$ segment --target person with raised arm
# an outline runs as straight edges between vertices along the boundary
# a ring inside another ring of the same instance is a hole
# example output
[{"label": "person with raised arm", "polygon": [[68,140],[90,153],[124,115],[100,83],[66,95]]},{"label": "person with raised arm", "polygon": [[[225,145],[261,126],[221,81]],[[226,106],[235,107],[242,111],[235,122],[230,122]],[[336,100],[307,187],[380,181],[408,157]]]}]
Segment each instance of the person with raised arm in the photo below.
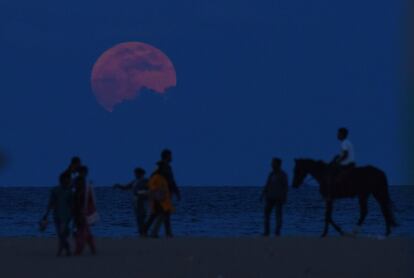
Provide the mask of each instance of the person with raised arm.
[{"label": "person with raised arm", "polygon": [[141,168],[136,168],[134,171],[135,179],[126,185],[116,184],[112,187],[122,190],[132,192],[132,203],[137,225],[138,229],[139,236],[145,236],[145,223],[147,215],[148,197],[148,179],[145,178],[145,170]]}]

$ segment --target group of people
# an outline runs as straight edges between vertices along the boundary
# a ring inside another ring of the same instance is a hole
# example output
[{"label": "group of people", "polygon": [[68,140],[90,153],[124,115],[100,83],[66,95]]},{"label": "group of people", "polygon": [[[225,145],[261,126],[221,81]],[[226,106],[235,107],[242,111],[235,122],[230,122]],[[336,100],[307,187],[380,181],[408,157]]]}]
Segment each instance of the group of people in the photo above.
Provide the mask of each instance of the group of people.
[{"label": "group of people", "polygon": [[[75,255],[80,255],[87,243],[93,254],[97,251],[89,225],[96,219],[96,208],[94,204],[93,190],[86,180],[88,168],[82,165],[79,157],[74,157],[69,167],[60,176],[59,185],[51,190],[47,212],[43,218],[44,224],[50,211],[53,211],[53,217],[59,241],[58,255],[65,251],[67,255],[71,254],[69,241],[70,227],[72,220],[75,228],[75,240],[76,246]],[[165,234],[168,238],[173,236],[171,224],[171,215],[174,211],[172,196],[175,195],[180,200],[180,191],[175,181],[171,166],[172,154],[171,150],[166,149],[161,152],[161,160],[157,162],[157,168],[147,179],[145,169],[139,168],[134,169],[134,180],[127,184],[114,184],[114,188],[131,192],[133,206],[140,237],[158,237],[161,225],[165,227]],[[272,170],[262,191],[261,199],[265,200],[264,213],[264,236],[270,236],[270,217],[273,209],[276,209],[276,224],[275,235],[280,236],[282,225],[283,207],[287,200],[288,188],[288,180],[287,175],[282,169],[282,159],[273,157],[271,165]],[[335,179],[341,178],[344,172],[355,166],[353,146],[348,138],[348,129],[340,128],[336,136],[341,143],[341,153],[335,157],[331,164],[335,173]]]},{"label": "group of people", "polygon": [[[92,184],[87,181],[88,168],[82,164],[79,157],[73,157],[68,168],[59,175],[59,185],[51,189],[46,211],[39,224],[41,230],[46,229],[48,216],[52,212],[58,240],[58,247],[57,256],[61,256],[63,252],[69,257],[72,253],[69,240],[72,229],[75,242],[75,255],[81,255],[86,244],[88,245],[92,254],[96,254],[96,247],[90,226],[99,219],[96,209],[95,200]],[[176,194],[177,200],[181,199],[180,192],[175,180],[171,166],[172,154],[170,150],[166,149],[161,152],[161,160],[157,162],[157,167],[148,180],[145,176],[145,170],[139,167],[134,170],[135,180],[125,185],[117,184],[113,187],[132,192],[132,201],[140,236],[144,237],[149,236],[157,238],[162,224],[164,224],[166,237],[173,237],[171,222],[171,214],[174,210],[172,196]]]},{"label": "group of people", "polygon": [[46,211],[40,223],[40,230],[46,229],[48,216],[52,212],[57,235],[59,243],[58,246],[57,256],[61,256],[64,251],[66,256],[72,255],[71,246],[69,240],[72,229],[75,242],[75,255],[81,255],[84,249],[85,245],[88,245],[92,254],[96,254],[96,248],[94,239],[90,227],[90,225],[96,221],[98,216],[96,210],[94,194],[92,186],[87,182],[88,168],[82,164],[79,157],[73,157],[68,168],[59,175],[59,185],[51,189]]},{"label": "group of people", "polygon": [[[171,196],[176,195],[177,199],[181,199],[179,189],[175,181],[172,169],[170,164],[172,160],[172,152],[166,148],[161,154],[161,160],[157,162],[157,167],[148,180],[145,176],[145,170],[137,167],[134,171],[135,179],[126,185],[115,184],[114,187],[132,192],[132,201],[139,233],[141,237],[150,236],[154,238],[158,237],[161,225],[164,223],[165,233],[168,238],[173,236],[171,224],[171,213],[174,212],[174,208]],[[151,212],[147,213],[148,209]]]},{"label": "group of people", "polygon": [[[276,213],[276,222],[275,235],[279,237],[282,228],[283,208],[284,204],[286,203],[288,190],[288,181],[287,174],[281,169],[282,161],[278,158],[273,158],[271,166],[272,170],[262,191],[261,200],[265,199],[264,218],[264,236],[268,236],[270,232],[270,217],[273,209],[275,208]],[[348,138],[348,129],[343,127],[338,129],[337,138],[341,144],[341,150],[339,154],[334,157],[330,164],[331,172],[329,184],[333,187],[336,184],[340,183],[345,177],[355,166],[355,158],[353,145]]]}]

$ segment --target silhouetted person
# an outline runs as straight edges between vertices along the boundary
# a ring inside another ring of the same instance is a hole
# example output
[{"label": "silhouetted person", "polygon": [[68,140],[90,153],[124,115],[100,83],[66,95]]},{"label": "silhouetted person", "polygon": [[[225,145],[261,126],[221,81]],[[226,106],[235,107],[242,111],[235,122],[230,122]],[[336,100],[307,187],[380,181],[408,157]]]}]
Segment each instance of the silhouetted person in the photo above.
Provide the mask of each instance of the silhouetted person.
[{"label": "silhouetted person", "polygon": [[145,178],[145,170],[141,168],[136,168],[134,171],[135,179],[129,183],[125,185],[115,184],[114,187],[122,190],[131,191],[133,196],[132,201],[133,207],[138,229],[139,234],[144,237],[145,231],[145,222],[147,214],[148,189],[148,179]]},{"label": "silhouetted person", "polygon": [[78,177],[81,177],[85,179],[85,188],[86,192],[85,209],[88,222],[91,225],[95,223],[99,220],[99,215],[96,209],[95,195],[92,183],[91,181],[87,182],[88,171],[89,173],[88,167],[84,166],[80,166],[78,170]]},{"label": "silhouetted person", "polygon": [[161,159],[158,163],[160,166],[162,163],[162,167],[165,167],[165,173],[168,184],[171,194],[175,194],[178,200],[182,199],[181,198],[180,191],[176,183],[171,165],[172,159],[172,152],[168,149],[164,149],[161,153]]},{"label": "silhouetted person", "polygon": [[349,174],[345,181],[339,186],[335,184],[335,186],[329,187],[327,183],[328,177],[331,176],[331,170],[332,166],[319,160],[305,159],[295,159],[294,175],[292,186],[296,188],[303,184],[307,176],[312,177],[319,185],[319,191],[325,202],[325,224],[323,232],[321,236],[324,237],[328,234],[329,227],[332,226],[341,235],[345,235],[342,229],[335,222],[332,217],[335,200],[341,198],[352,198],[357,197],[360,209],[360,216],[353,233],[357,233],[364,222],[368,212],[368,200],[370,196],[373,196],[380,206],[386,225],[386,236],[390,235],[392,227],[399,226],[393,214],[392,201],[389,192],[389,186],[387,177],[384,171],[374,166],[358,167]]},{"label": "silhouetted person", "polygon": [[77,156],[75,156],[71,158],[71,161],[68,167],[65,171],[66,172],[74,179],[78,174],[78,172],[81,166],[82,166],[81,159]]},{"label": "silhouetted person", "polygon": [[272,211],[275,206],[276,209],[276,226],[275,235],[278,236],[280,235],[282,224],[283,210],[283,206],[286,202],[288,189],[288,179],[286,174],[281,168],[282,161],[278,158],[273,158],[271,166],[272,166],[272,171],[269,175],[266,183],[263,189],[261,199],[265,199],[264,218],[264,236],[268,236],[270,231],[270,218]]},{"label": "silhouetted person", "polygon": [[88,189],[87,181],[86,180],[88,171],[87,167],[83,166],[79,168],[79,176],[75,179],[74,183],[75,187],[74,200],[74,222],[76,229],[75,237],[76,245],[75,255],[79,255],[82,254],[85,244],[88,244],[93,255],[96,253],[96,249],[94,239],[90,228],[90,224],[88,220],[89,209],[88,207],[90,203],[91,193]]},{"label": "silhouetted person", "polygon": [[158,236],[160,225],[164,223],[166,237],[172,237],[171,225],[169,220],[170,216],[174,209],[172,202],[171,197],[168,181],[167,179],[169,170],[165,163],[158,162],[158,168],[152,175],[148,182],[151,212],[150,216],[145,226],[145,236],[153,224],[154,226],[151,232],[151,237],[157,238]]},{"label": "silhouetted person", "polygon": [[[174,175],[171,166],[172,159],[172,154],[171,150],[167,149],[164,149],[161,153],[161,161],[158,162],[159,167],[163,168],[164,173],[163,174],[167,180],[169,189],[169,193],[172,195],[176,195],[178,201],[182,200],[181,199],[181,196],[180,191],[175,181]],[[168,237],[173,237],[172,230],[170,217],[170,213],[165,216],[165,220],[164,223],[166,232]]]},{"label": "silhouetted person", "polygon": [[[346,177],[355,166],[355,158],[354,149],[353,145],[348,138],[349,130],[343,127],[338,129],[337,135],[337,139],[341,142],[341,150],[340,154],[336,155],[331,163],[331,174],[328,180],[328,192],[339,191],[345,191],[344,184]],[[328,194],[329,199],[331,194]],[[337,186],[337,189],[333,188]]]},{"label": "silhouetted person", "polygon": [[338,164],[344,167],[351,167],[355,166],[355,157],[353,144],[351,142],[348,138],[349,131],[345,128],[343,127],[339,129],[338,130],[337,134],[337,138],[341,143],[341,151],[339,155],[335,156],[334,161],[334,163]]},{"label": "silhouetted person", "polygon": [[71,188],[71,178],[69,173],[65,172],[60,175],[59,180],[59,186],[55,187],[50,191],[50,195],[46,213],[43,218],[43,221],[47,221],[48,214],[53,210],[53,218],[56,230],[57,235],[59,240],[57,256],[61,255],[62,251],[65,251],[66,255],[69,256],[71,255],[70,244],[69,246],[68,238],[70,234],[70,230],[69,226],[72,218],[73,200],[73,194]]}]

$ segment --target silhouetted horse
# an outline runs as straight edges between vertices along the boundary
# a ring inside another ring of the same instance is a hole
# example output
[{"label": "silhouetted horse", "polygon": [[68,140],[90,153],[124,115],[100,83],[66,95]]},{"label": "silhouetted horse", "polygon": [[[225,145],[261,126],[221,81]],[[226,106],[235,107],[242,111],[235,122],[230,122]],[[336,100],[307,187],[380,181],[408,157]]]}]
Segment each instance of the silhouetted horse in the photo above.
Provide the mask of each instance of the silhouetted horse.
[{"label": "silhouetted horse", "polygon": [[364,221],[368,211],[367,203],[368,197],[372,194],[379,204],[385,220],[386,228],[386,237],[391,233],[391,227],[397,226],[391,207],[391,202],[388,190],[388,183],[385,173],[377,168],[371,166],[361,167],[356,167],[349,170],[346,174],[342,175],[340,181],[333,176],[333,167],[326,163],[321,161],[317,161],[309,159],[296,159],[295,163],[293,183],[292,186],[297,189],[304,181],[307,175],[312,176],[319,184],[319,191],[324,198],[326,203],[325,218],[325,224],[322,237],[326,237],[330,223],[341,235],[345,235],[341,228],[333,221],[332,217],[333,203],[335,199],[341,198],[358,197],[360,208],[360,217],[354,230],[354,235],[358,232]]}]

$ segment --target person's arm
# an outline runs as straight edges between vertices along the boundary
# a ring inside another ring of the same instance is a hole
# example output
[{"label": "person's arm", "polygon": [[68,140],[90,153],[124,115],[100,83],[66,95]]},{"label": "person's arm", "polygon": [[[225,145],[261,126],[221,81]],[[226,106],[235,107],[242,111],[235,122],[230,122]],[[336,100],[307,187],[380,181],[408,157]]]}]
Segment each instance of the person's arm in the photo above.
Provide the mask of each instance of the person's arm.
[{"label": "person's arm", "polygon": [[141,196],[148,196],[149,192],[148,183],[149,182],[148,179],[145,179],[141,181],[137,191],[136,194],[140,195]]},{"label": "person's arm", "polygon": [[168,180],[171,193],[176,195],[177,199],[177,200],[181,200],[181,196],[180,191],[175,181],[175,179],[171,167],[169,170],[168,176]]},{"label": "person's arm", "polygon": [[330,164],[339,164],[343,161],[347,159],[349,155],[349,146],[347,142],[342,142],[341,146],[341,150],[340,154],[336,155],[333,160],[332,160]]},{"label": "person's arm", "polygon": [[47,219],[50,212],[53,208],[55,204],[53,203],[55,203],[54,192],[52,189],[50,192],[48,203],[45,214],[44,215],[42,219],[45,220]]},{"label": "person's arm", "polygon": [[340,163],[348,158],[349,152],[347,150],[343,150],[340,155],[337,159],[337,162]]},{"label": "person's arm", "polygon": [[70,214],[71,215],[70,218],[73,218],[74,216],[74,209],[75,201],[74,194],[75,193],[71,192],[69,200]]}]

